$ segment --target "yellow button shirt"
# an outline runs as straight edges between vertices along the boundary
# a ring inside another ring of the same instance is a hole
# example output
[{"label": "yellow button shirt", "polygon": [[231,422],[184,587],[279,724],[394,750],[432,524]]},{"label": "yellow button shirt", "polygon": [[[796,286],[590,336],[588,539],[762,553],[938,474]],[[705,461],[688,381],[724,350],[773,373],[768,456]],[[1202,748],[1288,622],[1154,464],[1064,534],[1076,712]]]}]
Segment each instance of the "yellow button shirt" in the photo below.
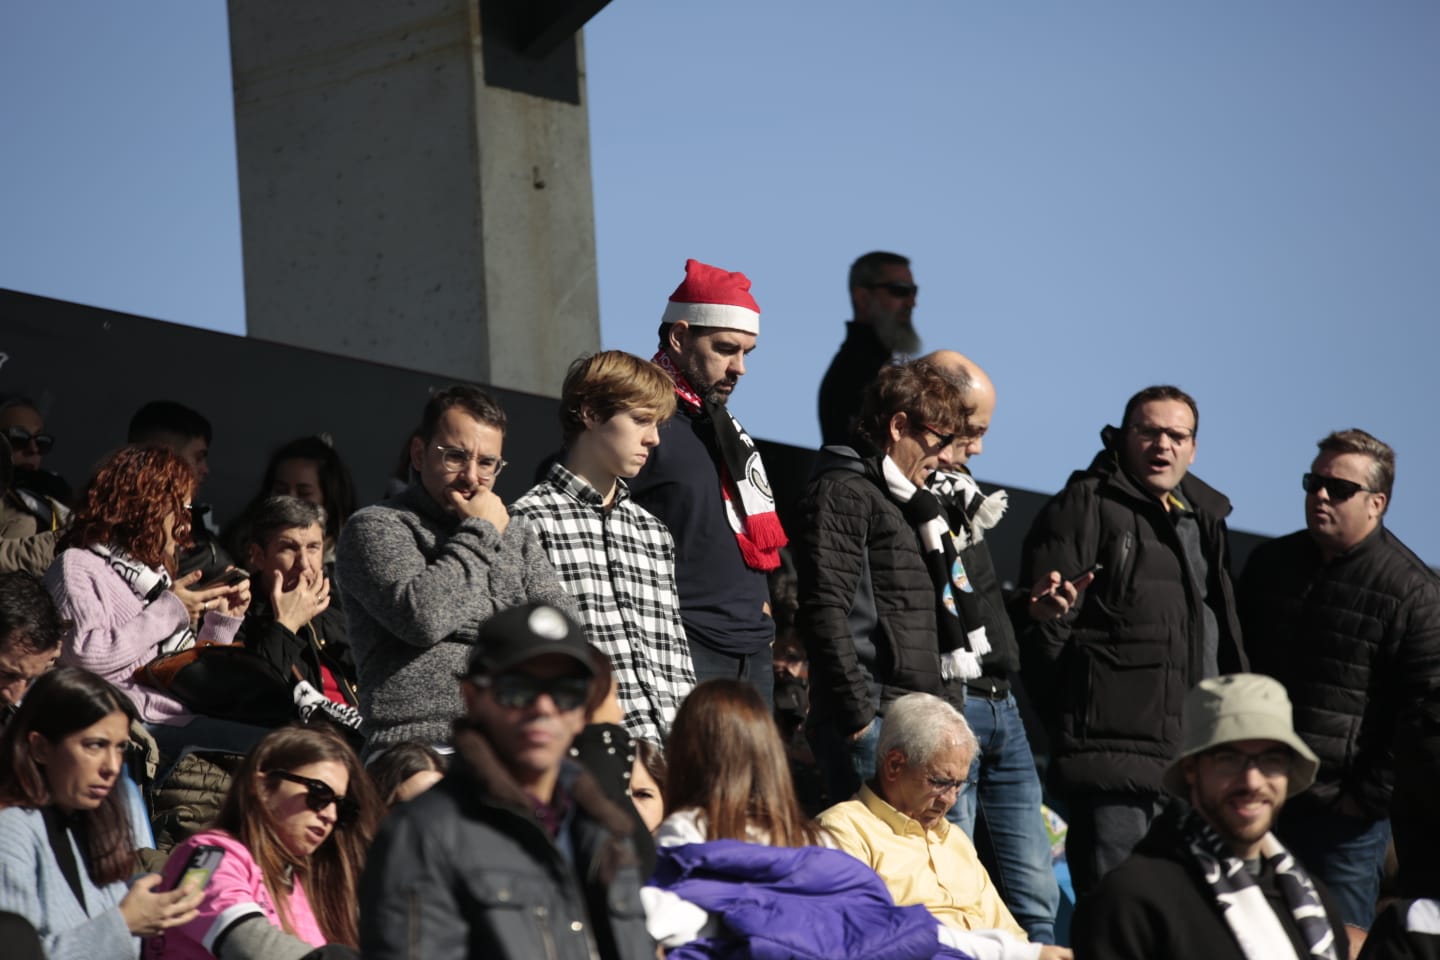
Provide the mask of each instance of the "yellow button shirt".
[{"label": "yellow button shirt", "polygon": [[864,785],[856,798],[839,804],[821,813],[817,820],[831,834],[839,848],[868,864],[884,881],[898,905],[923,904],[942,924],[968,930],[1001,929],[1024,941],[1027,937],[999,896],[969,837],[943,819],[928,832],[921,824],[893,807]]}]

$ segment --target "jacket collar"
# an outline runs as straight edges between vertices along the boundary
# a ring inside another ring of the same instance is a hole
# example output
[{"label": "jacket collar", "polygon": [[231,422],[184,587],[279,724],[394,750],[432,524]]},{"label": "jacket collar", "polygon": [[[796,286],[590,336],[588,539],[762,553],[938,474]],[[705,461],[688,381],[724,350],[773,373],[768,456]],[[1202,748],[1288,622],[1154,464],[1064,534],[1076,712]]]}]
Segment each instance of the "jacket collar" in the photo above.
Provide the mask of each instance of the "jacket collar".
[{"label": "jacket collar", "polygon": [[[533,800],[504,767],[487,736],[461,718],[455,722],[453,730],[454,759],[446,778],[456,783],[462,802],[502,808],[533,822],[543,831],[544,823],[536,816]],[[617,837],[628,837],[633,823],[617,805],[604,796],[599,784],[591,774],[575,763],[563,760],[557,789],[567,791],[576,807]]]},{"label": "jacket collar", "polygon": [[[1120,429],[1108,425],[1100,431],[1104,446],[1095,456],[1087,469],[1072,474],[1067,484],[1088,476],[1096,476],[1107,486],[1130,498],[1149,504],[1159,505],[1159,499],[1140,486],[1120,465]],[[1180,497],[1193,511],[1218,519],[1225,519],[1234,510],[1228,497],[1202,480],[1192,472],[1187,472],[1179,485]]]},{"label": "jacket collar", "polygon": [[[593,507],[598,511],[606,509],[601,493],[587,481],[557,461],[550,468],[544,481],[553,487],[557,492],[575,501]],[[614,509],[631,496],[624,479],[617,476],[615,494],[609,508]]]}]

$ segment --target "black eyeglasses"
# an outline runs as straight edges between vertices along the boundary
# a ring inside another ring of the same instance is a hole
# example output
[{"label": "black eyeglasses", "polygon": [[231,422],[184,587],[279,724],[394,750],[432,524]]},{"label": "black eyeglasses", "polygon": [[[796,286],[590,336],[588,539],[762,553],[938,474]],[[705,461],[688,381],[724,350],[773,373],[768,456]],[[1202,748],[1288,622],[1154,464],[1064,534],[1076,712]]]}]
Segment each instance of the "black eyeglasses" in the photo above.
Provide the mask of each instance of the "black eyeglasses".
[{"label": "black eyeglasses", "polygon": [[1174,445],[1179,446],[1193,439],[1194,435],[1193,431],[1132,424],[1130,428],[1144,441],[1148,443],[1157,443],[1162,436],[1167,436]]},{"label": "black eyeglasses", "polygon": [[866,289],[883,289],[892,296],[899,299],[904,299],[916,296],[918,292],[918,285],[912,283],[898,282],[883,282],[866,284]]},{"label": "black eyeglasses", "polygon": [[941,447],[949,447],[956,439],[958,434],[953,432],[949,433],[945,433],[927,424],[922,424],[922,429],[926,432],[934,436],[939,443]]},{"label": "black eyeglasses", "polygon": [[274,777],[301,785],[306,788],[305,801],[308,808],[318,814],[333,803],[336,807],[336,826],[344,826],[354,821],[359,813],[358,803],[352,798],[342,795],[338,795],[330,785],[320,780],[300,776],[284,770],[266,771],[265,776]]},{"label": "black eyeglasses", "polygon": [[960,792],[970,781],[967,779],[952,779],[934,776],[926,776],[927,783],[937,792],[943,794],[951,791]]},{"label": "black eyeglasses", "polygon": [[1217,773],[1226,778],[1239,777],[1253,765],[1264,777],[1271,778],[1289,774],[1291,759],[1289,751],[1281,749],[1277,750],[1269,750],[1257,753],[1247,753],[1232,749],[1220,748],[1207,753],[1211,763]]},{"label": "black eyeglasses", "polygon": [[588,698],[591,679],[583,675],[566,675],[549,678],[538,677],[528,673],[516,671],[502,673],[491,676],[477,676],[470,678],[477,686],[490,689],[496,702],[504,707],[515,709],[527,708],[534,704],[542,694],[548,694],[558,711],[566,712],[584,705]]},{"label": "black eyeglasses", "polygon": [[54,437],[47,433],[32,433],[23,427],[13,426],[6,429],[6,437],[13,450],[19,451],[33,444],[37,452],[42,455],[47,454],[52,448],[54,444]]},{"label": "black eyeglasses", "polygon": [[1352,481],[1310,473],[1305,473],[1302,478],[1302,486],[1307,494],[1318,494],[1322,489],[1326,491],[1332,502],[1344,502],[1360,492],[1372,493],[1377,492]]}]

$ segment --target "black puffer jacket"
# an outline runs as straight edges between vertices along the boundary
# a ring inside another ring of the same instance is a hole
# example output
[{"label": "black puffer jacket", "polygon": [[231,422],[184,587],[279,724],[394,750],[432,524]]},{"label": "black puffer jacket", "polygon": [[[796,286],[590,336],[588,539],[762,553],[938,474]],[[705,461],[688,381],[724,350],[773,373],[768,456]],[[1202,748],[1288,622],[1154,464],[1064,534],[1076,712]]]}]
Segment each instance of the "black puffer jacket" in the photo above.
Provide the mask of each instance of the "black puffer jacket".
[{"label": "black puffer jacket", "polygon": [[1294,806],[1330,807],[1347,796],[1372,820],[1387,817],[1394,776],[1394,740],[1403,711],[1418,704],[1440,676],[1440,578],[1383,526],[1342,555],[1327,563],[1305,529],[1255,548],[1240,583],[1241,612],[1254,668],[1284,682],[1293,704],[1295,729],[1322,760],[1317,780],[1311,790],[1291,801]]},{"label": "black puffer jacket", "polygon": [[[1137,485],[1119,466],[1115,454],[1107,447],[1085,471],[1077,471],[1037,517],[1024,541],[1021,583],[1032,583],[1054,569],[1069,578],[1099,561],[1104,567],[1064,619],[1026,627],[1020,646],[1027,688],[1050,729],[1054,753],[1053,774],[1062,791],[1113,791],[1161,794],[1161,775],[1180,747],[1182,704],[1187,691],[1203,677],[1203,599],[1195,589],[1174,520],[1157,498]],[[1219,626],[1218,666],[1221,674],[1247,669],[1229,572],[1229,539],[1224,520],[1231,508],[1227,498],[1191,474],[1182,480],[1179,496],[1197,513],[1208,569],[1207,589]]]},{"label": "black puffer jacket", "polygon": [[800,528],[794,545],[800,603],[795,622],[806,642],[810,663],[811,721],[832,724],[844,735],[861,729],[890,702],[911,691],[944,696],[959,707],[964,698],[961,686],[941,680],[936,630],[936,593],[924,563],[918,538],[890,496],[881,471],[879,454],[862,458],[852,448],[823,447],[814,477],[799,501]]},{"label": "black puffer jacket", "polygon": [[560,783],[574,804],[568,817],[571,852],[562,853],[534,811],[534,803],[506,771],[488,740],[477,731],[457,722],[454,740],[456,755],[443,782],[391,813],[372,846],[360,886],[361,948],[365,960],[465,960],[482,957],[497,960],[654,960],[656,947],[647,932],[639,891],[641,879],[630,843],[631,818],[606,797],[593,776],[566,762]]}]

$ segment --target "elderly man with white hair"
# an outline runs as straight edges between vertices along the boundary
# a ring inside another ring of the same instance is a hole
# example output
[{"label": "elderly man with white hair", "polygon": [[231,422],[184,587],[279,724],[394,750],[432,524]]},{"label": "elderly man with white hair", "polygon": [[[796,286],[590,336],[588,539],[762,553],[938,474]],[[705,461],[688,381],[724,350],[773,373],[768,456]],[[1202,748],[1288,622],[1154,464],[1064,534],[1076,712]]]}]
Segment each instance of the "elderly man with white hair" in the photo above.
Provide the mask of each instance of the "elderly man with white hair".
[{"label": "elderly man with white hair", "polygon": [[944,925],[965,933],[963,948],[981,960],[1060,960],[1073,956],[1068,948],[1030,943],[997,892],[968,837],[945,816],[965,783],[978,744],[963,715],[946,701],[927,693],[911,693],[892,702],[880,728],[875,779],[863,785],[856,796],[823,812],[818,819],[838,847],[870,865],[884,881],[898,905],[922,904]]}]

